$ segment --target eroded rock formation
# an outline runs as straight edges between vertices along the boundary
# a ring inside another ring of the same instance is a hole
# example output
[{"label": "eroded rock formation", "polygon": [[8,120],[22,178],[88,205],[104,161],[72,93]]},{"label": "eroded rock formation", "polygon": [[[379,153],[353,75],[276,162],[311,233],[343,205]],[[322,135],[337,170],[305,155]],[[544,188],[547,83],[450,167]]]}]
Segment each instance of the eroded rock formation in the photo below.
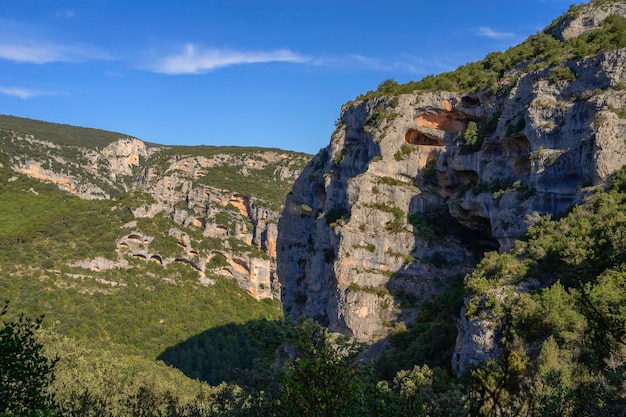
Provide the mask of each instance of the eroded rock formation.
[{"label": "eroded rock formation", "polygon": [[84,199],[116,199],[120,197],[135,219],[151,219],[166,218],[178,226],[159,235],[153,226],[147,229],[133,220],[122,230],[116,243],[117,259],[95,258],[70,262],[70,266],[96,272],[117,268],[133,268],[132,260],[156,263],[165,269],[172,265],[180,264],[196,272],[201,283],[207,285],[214,283],[216,275],[230,277],[257,299],[276,297],[278,293],[275,264],[278,212],[275,201],[270,203],[254,194],[254,190],[244,193],[211,185],[211,176],[218,172],[233,172],[241,178],[257,176],[259,181],[274,181],[277,185],[294,181],[309,156],[287,152],[257,149],[217,152],[209,147],[205,153],[179,154],[165,147],[150,145],[134,138],[122,138],[94,146],[68,146],[18,132],[8,132],[4,139],[12,152],[0,155],[17,173],[54,184],[64,191]]},{"label": "eroded rock formation", "polygon": [[[425,92],[357,101],[344,107],[331,142],[308,164],[288,197],[280,222],[277,246],[278,268],[285,314],[290,317],[310,316],[329,326],[331,330],[353,335],[366,343],[381,340],[401,321],[409,325],[417,318],[420,301],[432,297],[443,279],[468,272],[483,250],[509,250],[513,241],[542,215],[562,213],[607,179],[612,172],[626,163],[626,119],[622,118],[626,104],[626,50],[618,50],[562,64],[576,76],[566,80],[551,80],[551,67],[529,73],[517,68],[507,80],[511,84],[505,94],[495,95],[485,91],[472,94]],[[480,349],[470,341],[490,339],[483,326],[463,322],[457,349],[466,356]],[[476,328],[486,333],[476,339]]]}]

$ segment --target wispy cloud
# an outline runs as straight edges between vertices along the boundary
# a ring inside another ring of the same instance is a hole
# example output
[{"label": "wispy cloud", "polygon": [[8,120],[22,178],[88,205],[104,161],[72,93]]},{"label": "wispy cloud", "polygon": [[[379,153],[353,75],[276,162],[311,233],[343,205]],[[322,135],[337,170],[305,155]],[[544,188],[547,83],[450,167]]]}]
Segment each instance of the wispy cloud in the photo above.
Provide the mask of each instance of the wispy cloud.
[{"label": "wispy cloud", "polygon": [[21,99],[28,99],[39,96],[52,95],[63,95],[63,93],[58,92],[48,91],[33,89],[18,87],[14,87],[0,86],[0,94],[3,95],[20,98]]},{"label": "wispy cloud", "polygon": [[112,59],[114,58],[92,47],[81,46],[65,45],[47,42],[22,41],[12,42],[0,42],[0,59],[21,63],[42,64],[57,62],[78,62],[92,60],[99,60]]},{"label": "wispy cloud", "polygon": [[509,39],[515,37],[515,34],[511,32],[501,32],[485,26],[478,28],[475,33],[478,36],[485,37],[493,39]]},{"label": "wispy cloud", "polygon": [[67,10],[59,11],[56,14],[56,15],[59,19],[60,18],[70,19],[76,16],[76,14],[73,10],[65,9]]},{"label": "wispy cloud", "polygon": [[404,55],[399,57],[385,58],[380,58],[356,54],[350,54],[352,55],[332,56],[313,59],[311,65],[330,67],[344,68],[352,70],[365,70],[381,72],[401,72],[416,75],[424,75],[429,73],[438,72],[451,69],[451,67],[437,59],[426,59],[419,57],[408,55]]},{"label": "wispy cloud", "polygon": [[383,72],[399,72],[417,75],[423,75],[444,70],[449,70],[450,66],[436,60],[406,55],[388,58],[382,58],[356,54],[317,56],[299,54],[288,49],[280,49],[268,51],[241,51],[229,49],[209,48],[203,48],[194,44],[186,44],[179,53],[155,59],[142,67],[153,72],[170,75],[193,74],[203,74],[218,69],[238,65],[279,62],[305,65],[316,67]]},{"label": "wispy cloud", "polygon": [[278,62],[294,63],[299,64],[310,62],[310,58],[291,51],[287,49],[282,49],[270,51],[255,51],[251,52],[216,49],[203,49],[193,44],[186,44],[181,52],[158,60],[148,67],[154,72],[172,75],[187,74],[199,74],[209,72],[216,69],[230,66],[246,64]]},{"label": "wispy cloud", "polygon": [[[58,42],[43,33],[37,28],[21,22],[0,18],[0,59],[20,63],[43,64],[55,62],[80,62],[94,60],[106,60],[114,59],[116,58],[104,52],[98,47],[91,45],[76,43]],[[65,18],[73,17],[73,11],[64,11]]]}]

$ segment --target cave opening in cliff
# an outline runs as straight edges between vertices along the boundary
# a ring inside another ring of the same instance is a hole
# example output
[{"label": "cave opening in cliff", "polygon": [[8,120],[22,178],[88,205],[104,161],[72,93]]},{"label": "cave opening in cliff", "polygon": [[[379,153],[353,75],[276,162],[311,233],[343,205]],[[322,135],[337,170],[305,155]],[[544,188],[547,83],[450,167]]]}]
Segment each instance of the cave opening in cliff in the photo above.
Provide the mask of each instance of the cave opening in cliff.
[{"label": "cave opening in cliff", "polygon": [[416,129],[410,129],[405,133],[404,142],[411,145],[432,146],[442,146],[444,145],[442,141],[438,139],[430,137]]},{"label": "cave opening in cliff", "polygon": [[463,106],[468,107],[475,107],[480,105],[480,100],[478,97],[472,96],[465,96],[461,98],[461,102]]},{"label": "cave opening in cliff", "polygon": [[512,167],[513,171],[513,175],[517,177],[523,176],[531,172],[531,162],[528,156],[517,157],[513,162],[513,166]]},{"label": "cave opening in cliff", "polygon": [[500,250],[500,245],[498,241],[491,233],[491,223],[489,219],[474,215],[459,207],[465,222],[471,223],[471,227],[459,222],[456,218],[452,217],[448,219],[448,226],[451,233],[457,237],[460,241],[477,259],[481,259],[486,252],[495,251]]}]

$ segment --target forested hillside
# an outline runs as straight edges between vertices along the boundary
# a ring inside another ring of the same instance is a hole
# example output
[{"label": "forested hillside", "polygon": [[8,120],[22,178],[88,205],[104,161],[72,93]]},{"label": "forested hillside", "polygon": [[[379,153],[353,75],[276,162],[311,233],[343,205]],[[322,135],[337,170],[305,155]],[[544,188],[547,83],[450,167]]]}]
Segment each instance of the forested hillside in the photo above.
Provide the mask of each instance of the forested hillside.
[{"label": "forested hillside", "polygon": [[[0,298],[10,301],[5,320],[14,320],[20,313],[32,318],[45,316],[39,336],[48,355],[57,357],[54,387],[60,404],[68,407],[83,401],[106,402],[107,411],[118,413],[145,387],[161,395],[168,389],[182,404],[216,391],[193,377],[216,385],[233,378],[236,369],[250,368],[260,349],[255,343],[245,353],[239,344],[250,344],[238,327],[251,320],[276,320],[282,316],[273,281],[271,239],[267,234],[290,184],[289,179],[307,156],[278,150],[228,147],[169,148],[141,142],[117,133],[4,116],[0,117]],[[202,347],[204,357],[200,359],[197,348],[189,355],[167,356],[167,351],[182,352],[178,345],[196,337],[214,345],[210,351]],[[184,181],[186,167],[212,158],[214,166],[194,171],[196,185]],[[262,175],[248,176],[247,171],[267,170]],[[159,186],[160,175],[167,173],[166,186]],[[213,328],[216,332],[207,337],[202,335]],[[193,194],[198,187],[205,195]]]}]

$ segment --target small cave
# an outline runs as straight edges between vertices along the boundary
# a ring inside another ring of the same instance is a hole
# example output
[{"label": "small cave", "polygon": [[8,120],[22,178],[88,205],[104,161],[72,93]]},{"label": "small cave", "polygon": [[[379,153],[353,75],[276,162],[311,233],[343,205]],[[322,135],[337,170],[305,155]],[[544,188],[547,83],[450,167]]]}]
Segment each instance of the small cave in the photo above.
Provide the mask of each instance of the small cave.
[{"label": "small cave", "polygon": [[201,271],[201,268],[193,262],[187,259],[183,258],[177,258],[176,257],[175,262],[179,262],[184,263],[190,266],[194,269],[198,271]]},{"label": "small cave", "polygon": [[506,154],[513,157],[518,156],[526,156],[526,157],[530,154],[531,146],[529,140],[523,135],[517,135],[506,139],[503,144]]},{"label": "small cave", "polygon": [[531,162],[529,156],[522,156],[514,159],[512,167],[514,177],[520,177],[529,174],[531,170]]},{"label": "small cave", "polygon": [[129,245],[125,242],[121,242],[120,244],[119,242],[119,247],[121,248],[128,249],[129,247]]},{"label": "small cave", "polygon": [[323,182],[318,182],[313,185],[313,189],[315,193],[317,198],[320,202],[320,206],[324,206],[326,199],[327,196],[325,186]]},{"label": "small cave", "polygon": [[463,209],[459,210],[465,216],[462,222],[456,219],[451,229],[465,247],[471,251],[477,259],[483,258],[485,252],[496,251],[500,249],[500,244],[496,238],[492,235],[491,224],[489,219],[474,215]]},{"label": "small cave", "polygon": [[146,255],[140,254],[133,254],[133,257],[145,260],[147,260],[147,259]]},{"label": "small cave", "polygon": [[196,257],[198,256],[198,252],[196,250],[192,250],[188,252],[188,256],[192,258]]},{"label": "small cave", "polygon": [[529,140],[523,135],[517,135],[511,138],[507,138],[503,144],[505,150],[505,154],[510,158],[513,159],[512,166],[513,175],[516,177],[520,177],[529,174],[531,170],[531,162],[529,157],[530,155],[531,146]]},{"label": "small cave", "polygon": [[143,241],[142,237],[136,234],[132,234],[127,236],[127,240],[135,241],[139,243],[142,243]]},{"label": "small cave", "polygon": [[461,98],[461,104],[465,107],[475,107],[480,105],[480,99],[477,97],[468,95]]},{"label": "small cave", "polygon": [[249,271],[248,265],[247,264],[245,260],[236,258],[232,258],[232,261],[233,263],[238,265],[247,271]]},{"label": "small cave", "polygon": [[444,146],[444,143],[440,140],[429,136],[415,129],[410,129],[405,133],[404,142],[412,145],[431,146]]},{"label": "small cave", "polygon": [[163,265],[163,260],[161,256],[155,254],[150,257],[150,261],[156,262],[157,263],[161,265]]},{"label": "small cave", "polygon": [[221,269],[220,269],[219,273],[223,275],[227,275],[231,277],[234,277],[233,273],[227,268],[223,268]]}]

